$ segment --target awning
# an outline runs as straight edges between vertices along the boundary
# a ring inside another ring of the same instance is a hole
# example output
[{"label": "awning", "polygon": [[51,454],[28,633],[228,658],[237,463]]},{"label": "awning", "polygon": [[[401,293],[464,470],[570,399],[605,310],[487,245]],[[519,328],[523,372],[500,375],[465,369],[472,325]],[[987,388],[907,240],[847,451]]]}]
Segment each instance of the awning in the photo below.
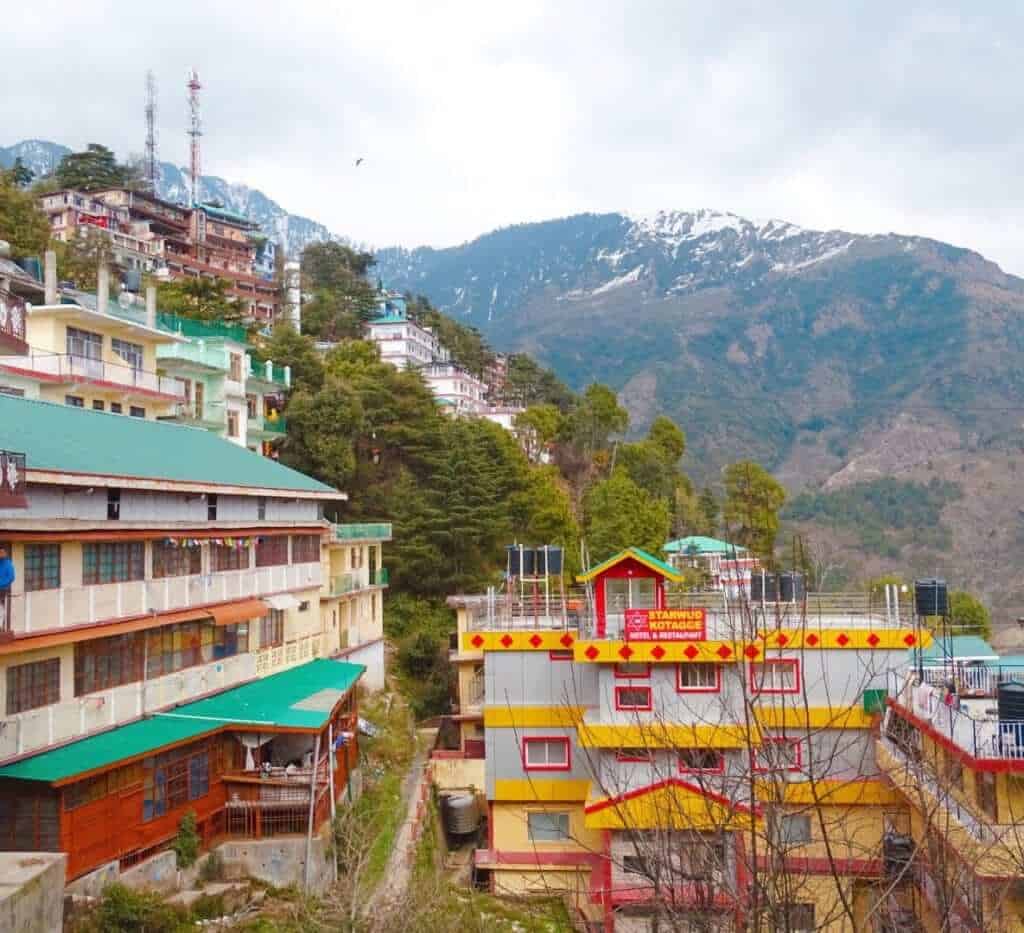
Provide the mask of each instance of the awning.
[{"label": "awning", "polygon": [[292,594],[285,593],[265,597],[263,601],[272,609],[281,611],[296,608],[300,604],[300,600]]},{"label": "awning", "polygon": [[268,604],[269,600],[265,601],[260,599],[249,599],[243,601],[212,607],[206,613],[213,617],[215,625],[220,626],[231,625],[265,616],[269,609]]}]

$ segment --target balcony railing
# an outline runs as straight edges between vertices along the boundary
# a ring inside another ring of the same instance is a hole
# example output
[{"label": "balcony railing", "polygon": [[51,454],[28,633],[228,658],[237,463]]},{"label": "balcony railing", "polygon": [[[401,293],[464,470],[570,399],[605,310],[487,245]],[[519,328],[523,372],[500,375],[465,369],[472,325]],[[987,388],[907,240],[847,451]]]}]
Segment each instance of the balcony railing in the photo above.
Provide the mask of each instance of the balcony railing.
[{"label": "balcony railing", "polygon": [[329,595],[334,596],[339,596],[375,586],[388,586],[388,570],[381,569],[365,575],[358,572],[346,573],[330,577],[329,586]]},{"label": "balcony railing", "polygon": [[920,682],[916,672],[893,672],[888,676],[888,693],[892,700],[959,748],[980,759],[1003,759],[1024,760],[1024,721],[1004,718],[986,711],[979,716],[972,715],[965,709],[956,707],[957,699],[955,694],[950,694],[926,682]]},{"label": "balcony railing", "polygon": [[254,359],[250,359],[250,376],[255,379],[276,384],[285,388],[290,385],[290,381],[284,367],[269,363],[261,363]]},{"label": "balcony railing", "polygon": [[10,595],[10,629],[17,636],[106,621],[254,597],[286,590],[319,587],[321,578],[319,561],[253,569],[85,586],[73,586]]},{"label": "balcony railing", "polygon": [[223,372],[227,372],[229,368],[229,354],[226,348],[222,346],[211,345],[198,341],[196,342],[184,342],[158,347],[157,352],[157,359],[165,366],[174,362],[184,362]]},{"label": "balcony railing", "polygon": [[286,418],[280,416],[274,419],[264,418],[259,428],[264,432],[283,435],[287,433],[287,422]]},{"label": "balcony railing", "polygon": [[122,387],[127,390],[133,389],[162,394],[184,400],[184,388],[180,380],[130,366],[112,363],[73,354],[30,354],[22,356],[4,357],[3,364],[20,368],[68,383],[82,382],[105,383]]},{"label": "balcony railing", "polygon": [[357,540],[392,540],[392,524],[388,522],[372,522],[370,523],[352,523],[334,524],[332,528],[333,536],[338,540],[348,541]]},{"label": "balcony railing", "polygon": [[19,348],[25,343],[26,335],[26,317],[27,311],[25,302],[18,296],[5,289],[0,289],[0,343],[5,342]]}]

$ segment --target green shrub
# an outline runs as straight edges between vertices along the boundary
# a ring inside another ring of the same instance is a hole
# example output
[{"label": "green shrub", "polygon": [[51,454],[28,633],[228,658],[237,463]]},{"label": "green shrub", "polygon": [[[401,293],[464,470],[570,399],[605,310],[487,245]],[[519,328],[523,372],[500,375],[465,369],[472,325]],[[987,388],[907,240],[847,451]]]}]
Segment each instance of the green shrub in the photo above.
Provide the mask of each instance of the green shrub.
[{"label": "green shrub", "polygon": [[179,868],[186,868],[194,864],[199,854],[200,838],[197,829],[197,821],[194,811],[189,811],[184,814],[179,825],[178,833],[170,846],[177,853],[177,863]]},{"label": "green shrub", "polygon": [[218,851],[212,851],[208,856],[200,867],[199,872],[199,879],[203,882],[210,882],[222,880],[224,875],[224,865],[222,857]]},{"label": "green shrub", "polygon": [[97,908],[75,927],[76,933],[180,933],[191,928],[186,912],[163,902],[159,895],[147,892],[137,892],[119,883],[113,883],[104,889],[103,896]]}]

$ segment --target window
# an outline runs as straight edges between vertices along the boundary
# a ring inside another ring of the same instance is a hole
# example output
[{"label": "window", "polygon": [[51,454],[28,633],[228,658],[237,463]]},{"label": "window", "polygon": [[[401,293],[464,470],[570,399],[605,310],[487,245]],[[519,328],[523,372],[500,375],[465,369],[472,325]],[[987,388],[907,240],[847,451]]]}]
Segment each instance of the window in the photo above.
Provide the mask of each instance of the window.
[{"label": "window", "polygon": [[11,715],[55,703],[60,700],[60,658],[55,658],[7,667],[6,674],[6,714]]},{"label": "window", "polygon": [[145,408],[137,406],[130,406],[130,410],[129,413],[131,417],[142,418],[144,419],[146,415],[146,411]]},{"label": "window", "polygon": [[225,626],[217,626],[211,621],[179,623],[149,630],[143,633],[146,640],[146,678],[153,678],[171,674],[186,668],[249,652],[249,623]]},{"label": "window", "polygon": [[94,639],[77,643],[74,647],[74,673],[75,697],[141,680],[143,669],[144,633],[131,633],[130,634]]},{"label": "window", "polygon": [[120,489],[115,488],[107,489],[107,520],[120,520]]},{"label": "window", "polygon": [[774,813],[772,822],[775,844],[780,847],[785,847],[804,844],[811,841],[811,818],[809,814],[790,814]]},{"label": "window", "polygon": [[138,372],[142,370],[143,366],[143,346],[139,344],[134,343],[117,338],[112,338],[111,347],[114,353],[131,366],[134,372]]},{"label": "window", "polygon": [[975,793],[977,804],[981,811],[993,821],[997,820],[996,774],[992,772],[975,771]]},{"label": "window", "polygon": [[283,634],[284,612],[280,610],[270,610],[267,615],[260,619],[260,648],[271,646],[278,646],[283,644],[284,638]]},{"label": "window", "polygon": [[201,573],[201,547],[196,544],[187,544],[183,541],[177,540],[153,541],[153,579],[190,575],[197,575]]},{"label": "window", "polygon": [[83,545],[83,585],[103,584],[144,579],[144,542],[104,542],[102,543],[87,543]]},{"label": "window", "polygon": [[101,361],[102,355],[103,335],[82,330],[72,327],[68,327],[66,333],[66,354],[90,360]]},{"label": "window", "polygon": [[569,840],[569,814],[565,812],[550,813],[546,812],[532,812],[527,814],[528,839],[533,842],[557,842]]},{"label": "window", "polygon": [[143,821],[149,821],[209,793],[210,783],[210,746],[191,745],[145,759],[143,763]]},{"label": "window", "polygon": [[122,404],[118,402],[111,402],[110,407],[111,413],[120,414],[122,413]]},{"label": "window", "polygon": [[298,612],[305,612],[309,611],[310,606],[310,602],[307,600],[300,602],[298,606]]},{"label": "window", "polygon": [[229,379],[236,382],[242,381],[242,357],[240,354],[232,353],[229,356]]},{"label": "window", "polygon": [[717,749],[697,748],[691,749],[681,749],[679,753],[679,768],[681,772],[691,772],[724,773],[725,763],[723,753]]},{"label": "window", "polygon": [[65,395],[65,404],[68,406],[82,408],[84,407],[84,400],[82,397],[70,395]]},{"label": "window", "polygon": [[257,539],[256,548],[256,567],[262,567],[284,565],[288,563],[288,537],[284,535],[277,536],[262,536]]},{"label": "window", "polygon": [[246,395],[247,416],[250,418],[256,418],[258,411],[258,401],[256,396],[252,395]]},{"label": "window", "polygon": [[813,904],[785,904],[783,908],[786,915],[785,928],[794,933],[810,933],[819,929],[815,917],[815,909]]},{"label": "window", "polygon": [[25,390],[20,388],[11,387],[11,386],[0,385],[0,395],[16,397],[25,397]]},{"label": "window", "polygon": [[108,774],[104,773],[93,778],[75,782],[64,789],[63,796],[64,810],[72,810],[97,801],[106,796],[110,791],[109,787]]},{"label": "window", "polygon": [[762,746],[755,751],[754,770],[760,772],[800,772],[802,764],[802,747],[799,739],[780,737],[763,737]]},{"label": "window", "polygon": [[651,687],[627,686],[619,686],[614,688],[615,710],[635,710],[648,711],[652,709],[652,691]]},{"label": "window", "polygon": [[266,519],[267,503],[266,497],[258,497],[257,502],[257,520],[262,521]]},{"label": "window", "polygon": [[616,751],[616,761],[620,763],[637,763],[654,764],[654,750],[646,748],[621,748]]},{"label": "window", "polygon": [[212,572],[243,570],[249,569],[251,565],[250,550],[247,544],[242,541],[238,541],[234,544],[226,544],[210,543],[210,563]]},{"label": "window", "polygon": [[768,659],[762,662],[750,664],[750,686],[753,693],[774,694],[789,694],[798,692],[800,688],[799,663],[798,659]]},{"label": "window", "polygon": [[217,494],[207,494],[207,521],[216,521],[218,512],[218,498]]},{"label": "window", "polygon": [[525,737],[523,741],[523,765],[525,770],[541,770],[564,771],[570,770],[571,764],[569,741],[568,737]]},{"label": "window", "polygon": [[60,588],[60,569],[61,546],[57,544],[26,544],[24,550],[24,587],[26,591],[36,591]]},{"label": "window", "polygon": [[617,678],[646,678],[650,677],[651,667],[649,663],[640,662],[628,663],[619,662],[615,666],[613,675]]},{"label": "window", "polygon": [[721,689],[721,669],[719,665],[708,663],[686,663],[677,665],[676,672],[676,688],[678,692],[703,693],[718,693]]},{"label": "window", "polygon": [[574,658],[574,652],[570,649],[557,649],[549,651],[549,659],[553,661],[572,661]]},{"label": "window", "polygon": [[99,399],[95,399],[92,403],[93,410],[101,411],[105,411],[105,405],[104,401]]},{"label": "window", "polygon": [[292,536],[292,563],[299,563],[320,562],[320,535],[315,535]]},{"label": "window", "polygon": [[648,872],[646,861],[642,856],[636,855],[626,855],[622,857],[622,869],[624,873],[641,875],[646,876]]},{"label": "window", "polygon": [[227,433],[229,438],[237,438],[239,435],[239,417],[237,412],[228,410],[227,415]]}]

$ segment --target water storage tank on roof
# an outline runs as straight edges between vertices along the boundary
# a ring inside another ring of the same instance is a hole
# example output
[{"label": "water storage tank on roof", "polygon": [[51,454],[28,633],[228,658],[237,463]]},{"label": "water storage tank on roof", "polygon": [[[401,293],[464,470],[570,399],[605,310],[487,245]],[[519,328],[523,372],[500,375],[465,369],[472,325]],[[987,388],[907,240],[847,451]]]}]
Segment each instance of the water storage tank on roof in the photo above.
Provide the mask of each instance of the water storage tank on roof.
[{"label": "water storage tank on roof", "polygon": [[536,554],[534,548],[520,545],[507,546],[507,572],[509,576],[532,576],[536,571]]},{"label": "water storage tank on roof", "polygon": [[1024,722],[1024,683],[1016,681],[1007,681],[998,686],[998,714],[1000,720],[1005,721]]},{"label": "water storage tank on roof", "polygon": [[778,576],[779,596],[780,601],[789,603],[802,601],[805,595],[805,586],[803,574],[798,572],[783,572]]},{"label": "water storage tank on roof", "polygon": [[751,594],[751,601],[757,603],[762,602],[776,602],[778,598],[778,582],[775,574],[762,571],[752,573],[750,590]]},{"label": "water storage tank on roof", "polygon": [[915,581],[915,607],[917,616],[946,616],[948,612],[948,598],[946,581],[939,579],[924,579]]},{"label": "water storage tank on roof", "polygon": [[556,576],[562,574],[563,562],[563,550],[560,546],[546,545],[536,549],[536,565],[537,573],[542,576]]},{"label": "water storage tank on roof", "polygon": [[476,799],[472,794],[456,794],[445,797],[444,804],[445,819],[447,830],[451,835],[462,836],[475,833],[479,825],[480,817]]}]

